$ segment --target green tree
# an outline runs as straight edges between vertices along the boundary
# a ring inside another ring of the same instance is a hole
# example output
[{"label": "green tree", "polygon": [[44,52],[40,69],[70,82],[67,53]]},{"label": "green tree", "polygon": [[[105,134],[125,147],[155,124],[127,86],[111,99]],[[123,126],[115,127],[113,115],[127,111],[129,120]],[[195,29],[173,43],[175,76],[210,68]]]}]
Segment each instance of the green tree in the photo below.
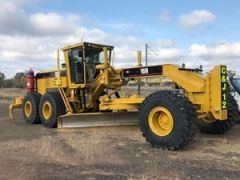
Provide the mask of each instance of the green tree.
[{"label": "green tree", "polygon": [[25,78],[26,76],[24,72],[19,72],[15,74],[14,79],[20,80],[21,79]]},{"label": "green tree", "polygon": [[14,84],[16,88],[25,88],[26,86],[26,74],[23,72],[18,72],[14,77]]},{"label": "green tree", "polygon": [[2,87],[7,88],[13,88],[14,86],[14,79],[8,79],[4,80],[4,86]]},{"label": "green tree", "polygon": [[0,87],[1,89],[4,85],[4,82],[5,78],[6,78],[4,73],[0,71]]}]

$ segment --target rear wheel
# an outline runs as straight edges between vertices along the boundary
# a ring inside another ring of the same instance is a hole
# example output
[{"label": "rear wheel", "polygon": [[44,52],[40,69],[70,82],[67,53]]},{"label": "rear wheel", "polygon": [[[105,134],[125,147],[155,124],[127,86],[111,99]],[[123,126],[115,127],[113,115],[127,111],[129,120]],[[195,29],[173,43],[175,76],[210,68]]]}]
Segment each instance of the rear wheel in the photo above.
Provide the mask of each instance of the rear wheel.
[{"label": "rear wheel", "polygon": [[25,97],[24,96],[23,105],[22,111],[23,109],[23,115],[26,122],[30,124],[37,124],[41,122],[40,120],[39,111],[39,106],[41,95],[39,93],[35,92],[30,92],[32,93],[27,93]]},{"label": "rear wheel", "polygon": [[139,115],[140,125],[143,136],[151,143],[153,147],[159,147],[165,149],[174,150],[182,147],[188,143],[191,140],[195,133],[196,127],[195,125],[197,117],[195,108],[188,99],[178,92],[172,91],[161,91],[152,94],[145,99],[141,107]]},{"label": "rear wheel", "polygon": [[228,119],[223,121],[217,120],[213,117],[209,119],[199,119],[198,124],[198,126],[201,132],[209,134],[223,134],[232,128],[235,123],[239,120],[239,113],[238,106],[234,98],[229,94],[228,95]]},{"label": "rear wheel", "polygon": [[41,98],[40,105],[40,116],[42,124],[44,124],[46,127],[53,128],[57,127],[57,118],[65,113],[65,107],[61,97],[59,93],[55,92],[48,92]]}]

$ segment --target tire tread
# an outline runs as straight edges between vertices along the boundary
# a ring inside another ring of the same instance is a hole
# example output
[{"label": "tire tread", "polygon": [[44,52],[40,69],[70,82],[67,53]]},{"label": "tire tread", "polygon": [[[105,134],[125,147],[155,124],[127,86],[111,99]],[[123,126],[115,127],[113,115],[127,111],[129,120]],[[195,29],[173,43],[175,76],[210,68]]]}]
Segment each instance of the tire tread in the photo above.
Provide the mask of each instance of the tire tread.
[{"label": "tire tread", "polygon": [[[180,93],[180,92],[176,91],[165,90],[163,91],[156,92],[148,96],[144,101],[141,106],[139,115],[140,125],[143,137],[145,137],[146,141],[150,142],[152,145],[152,147],[161,148],[163,149],[174,150],[178,149],[188,144],[188,142],[192,139],[195,134],[196,130],[196,123],[197,117],[196,110],[192,103],[185,97]],[[147,106],[155,101],[157,100],[155,99],[166,99],[176,104],[175,106],[178,107],[181,112],[185,118],[182,120],[187,124],[185,128],[184,129],[183,133],[181,133],[181,137],[178,137],[178,141],[174,143],[170,143],[166,146],[164,146],[155,141],[151,138],[150,138],[143,121],[147,121],[142,117],[146,117],[146,110],[145,110]]]}]

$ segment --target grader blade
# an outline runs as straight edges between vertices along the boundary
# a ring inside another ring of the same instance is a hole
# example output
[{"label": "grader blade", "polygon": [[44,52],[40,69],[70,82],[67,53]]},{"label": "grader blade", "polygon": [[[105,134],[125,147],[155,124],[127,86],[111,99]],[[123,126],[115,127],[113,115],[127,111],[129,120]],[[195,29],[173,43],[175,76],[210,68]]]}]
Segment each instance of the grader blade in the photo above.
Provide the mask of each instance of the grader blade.
[{"label": "grader blade", "polygon": [[113,126],[123,126],[138,125],[138,112],[105,112],[103,113],[83,113],[68,115],[64,115],[59,117],[58,120],[58,128],[79,128],[94,127]]}]

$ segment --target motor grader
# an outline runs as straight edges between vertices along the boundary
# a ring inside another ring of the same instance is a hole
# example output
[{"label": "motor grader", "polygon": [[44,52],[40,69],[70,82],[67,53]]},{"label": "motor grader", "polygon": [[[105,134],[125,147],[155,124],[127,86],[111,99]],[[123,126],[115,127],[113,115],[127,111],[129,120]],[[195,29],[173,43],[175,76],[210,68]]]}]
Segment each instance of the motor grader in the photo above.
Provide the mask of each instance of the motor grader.
[{"label": "motor grader", "polygon": [[[62,48],[65,62],[60,66],[58,50],[57,68],[51,71],[46,71],[40,72],[33,76],[33,73],[28,74],[28,91],[25,97],[16,97],[14,103],[10,105],[10,114],[14,108],[22,108],[24,118],[28,124],[34,124],[41,123],[47,127],[51,128],[58,127],[68,127],[66,123],[70,123],[73,127],[78,122],[83,127],[106,125],[114,125],[114,121],[118,125],[134,123],[129,119],[134,119],[138,122],[143,135],[154,147],[173,150],[183,147],[191,140],[195,133],[197,125],[202,132],[216,134],[221,134],[229,130],[233,125],[237,119],[238,113],[237,105],[234,99],[227,91],[227,68],[223,65],[219,65],[204,76],[201,68],[187,68],[171,64],[164,64],[148,66],[141,66],[141,51],[137,55],[138,65],[131,68],[124,68],[118,69],[111,66],[111,61],[114,47],[112,46],[83,42]],[[143,78],[149,78],[151,77],[165,77],[171,80],[175,83],[175,88],[171,90],[159,90],[146,97],[142,96],[140,92],[130,97],[122,97],[119,92],[122,86],[126,85],[129,81],[134,80],[140,81]]]}]

